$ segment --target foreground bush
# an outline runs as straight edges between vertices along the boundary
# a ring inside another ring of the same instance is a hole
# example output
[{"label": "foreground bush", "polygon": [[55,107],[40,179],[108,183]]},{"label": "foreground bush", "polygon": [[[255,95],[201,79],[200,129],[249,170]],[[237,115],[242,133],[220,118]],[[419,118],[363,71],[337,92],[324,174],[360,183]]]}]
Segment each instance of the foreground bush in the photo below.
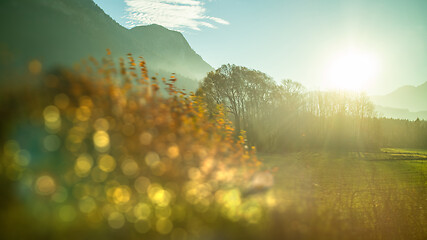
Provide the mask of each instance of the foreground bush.
[{"label": "foreground bush", "polygon": [[[41,64],[36,61],[29,64],[30,74],[22,78],[16,88],[12,84],[0,94],[1,115],[0,126],[1,133],[0,142],[1,211],[0,222],[4,239],[33,238],[47,239],[116,238],[170,238],[174,239],[223,237],[238,234],[239,227],[259,223],[264,216],[263,197],[243,197],[242,192],[246,190],[249,181],[260,165],[252,150],[247,148],[244,137],[235,140],[232,126],[220,110],[213,120],[208,118],[205,106],[200,99],[174,88],[175,77],[164,79],[149,78],[143,59],[136,61],[129,55],[127,61],[121,59],[118,67],[107,57],[100,64],[94,59],[72,71],[60,70],[49,73],[41,73]],[[220,228],[229,229],[229,233],[216,230]],[[161,86],[166,87],[165,91],[160,90]]]}]

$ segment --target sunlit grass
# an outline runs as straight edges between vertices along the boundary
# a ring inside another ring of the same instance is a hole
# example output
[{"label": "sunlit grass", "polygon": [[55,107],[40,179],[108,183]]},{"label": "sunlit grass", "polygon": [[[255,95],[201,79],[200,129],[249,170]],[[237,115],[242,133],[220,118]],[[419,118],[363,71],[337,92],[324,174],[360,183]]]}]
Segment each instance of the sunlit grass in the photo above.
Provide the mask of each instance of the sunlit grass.
[{"label": "sunlit grass", "polygon": [[[369,154],[361,157],[357,154],[348,153],[308,152],[295,153],[284,155],[274,155],[264,154],[260,155],[267,167],[280,167],[280,173],[275,176],[276,182],[274,189],[279,202],[278,204],[281,214],[271,221],[282,222],[274,226],[283,225],[283,229],[275,231],[278,236],[294,238],[317,235],[315,238],[327,239],[329,238],[340,239],[423,239],[426,235],[425,216],[427,204],[427,194],[426,190],[427,176],[426,161],[418,161],[417,151],[413,150],[412,160],[396,161],[388,153],[382,156],[388,156],[388,161],[378,161]],[[290,222],[294,227],[285,224]],[[404,149],[394,149],[399,152]]]}]

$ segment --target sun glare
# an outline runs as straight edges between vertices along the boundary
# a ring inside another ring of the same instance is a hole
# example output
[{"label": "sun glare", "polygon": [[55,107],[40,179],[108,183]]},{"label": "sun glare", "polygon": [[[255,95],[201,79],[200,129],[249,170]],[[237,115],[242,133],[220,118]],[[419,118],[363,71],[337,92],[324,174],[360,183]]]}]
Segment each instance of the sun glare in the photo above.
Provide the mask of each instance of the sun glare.
[{"label": "sun glare", "polygon": [[373,55],[362,51],[352,49],[335,56],[332,60],[327,70],[327,78],[328,86],[333,89],[350,90],[358,91],[367,89],[371,81],[373,81],[377,75],[379,69],[378,62],[377,58]]}]

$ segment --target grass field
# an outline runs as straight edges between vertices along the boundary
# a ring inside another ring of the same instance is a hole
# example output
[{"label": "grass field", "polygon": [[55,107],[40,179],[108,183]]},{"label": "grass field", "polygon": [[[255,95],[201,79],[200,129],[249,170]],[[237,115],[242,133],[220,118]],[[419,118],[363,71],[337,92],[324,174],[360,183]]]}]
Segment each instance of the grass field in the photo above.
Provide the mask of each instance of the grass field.
[{"label": "grass field", "polygon": [[269,219],[269,234],[276,238],[305,239],[315,238],[320,239],[427,239],[427,151],[410,149],[383,149],[378,153],[318,153],[308,152],[292,153],[285,155],[276,155],[258,154],[264,162],[266,168],[280,168],[275,174],[275,187],[271,191],[275,193],[276,199],[276,206]]}]

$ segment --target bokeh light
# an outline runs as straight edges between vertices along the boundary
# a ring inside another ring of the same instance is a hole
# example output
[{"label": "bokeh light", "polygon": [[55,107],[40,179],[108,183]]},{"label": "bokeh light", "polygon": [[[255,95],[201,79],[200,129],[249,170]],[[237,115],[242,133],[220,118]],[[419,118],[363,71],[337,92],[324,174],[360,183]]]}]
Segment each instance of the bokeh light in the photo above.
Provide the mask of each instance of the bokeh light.
[{"label": "bokeh light", "polygon": [[37,193],[39,193],[41,195],[50,195],[54,193],[56,189],[56,184],[53,178],[47,175],[42,175],[44,176],[40,176],[36,181],[36,186],[35,186]]},{"label": "bokeh light", "polygon": [[112,172],[116,167],[116,160],[110,155],[106,154],[101,156],[100,156],[98,160],[98,165],[101,170],[108,173],[108,172]]},{"label": "bokeh light", "polygon": [[[105,66],[98,65],[98,71],[89,71],[89,65],[74,72],[40,75],[43,90],[26,92],[34,102],[30,103],[32,111],[22,111],[32,132],[31,137],[22,137],[19,132],[4,136],[10,139],[2,143],[1,152],[0,176],[4,176],[16,190],[20,202],[25,203],[9,210],[20,208],[24,212],[28,212],[21,221],[29,221],[38,228],[60,233],[75,230],[102,232],[125,230],[129,236],[165,236],[171,239],[190,239],[221,221],[234,221],[241,220],[247,223],[258,223],[263,215],[262,198],[247,204],[240,191],[260,165],[242,165],[242,159],[251,159],[254,163],[259,162],[254,154],[249,152],[242,141],[235,141],[230,122],[224,119],[223,113],[218,113],[217,120],[210,119],[200,98],[194,95],[188,95],[171,85],[165,85],[165,91],[177,97],[161,98],[158,82],[139,81],[136,75],[128,74],[123,62],[117,71],[110,60],[104,60]],[[129,90],[136,81],[139,85],[138,91]],[[141,64],[142,74],[146,74],[145,63]],[[19,118],[13,124],[21,127]]]}]

